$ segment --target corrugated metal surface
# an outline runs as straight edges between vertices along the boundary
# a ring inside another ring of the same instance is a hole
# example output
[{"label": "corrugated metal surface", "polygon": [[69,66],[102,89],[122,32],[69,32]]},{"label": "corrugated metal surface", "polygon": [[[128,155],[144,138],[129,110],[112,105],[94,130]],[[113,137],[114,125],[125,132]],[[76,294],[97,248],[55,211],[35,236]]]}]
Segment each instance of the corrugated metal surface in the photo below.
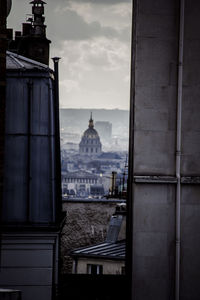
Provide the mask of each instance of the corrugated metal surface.
[{"label": "corrugated metal surface", "polygon": [[5,184],[3,204],[3,221],[7,223],[11,222],[18,223],[31,223],[40,224],[51,223],[55,222],[56,216],[59,212],[56,212],[56,202],[61,200],[56,198],[56,185],[60,184],[56,178],[56,170],[55,151],[56,147],[55,124],[55,100],[53,90],[53,82],[51,74],[48,67],[12,53],[7,53],[7,86],[6,129]]},{"label": "corrugated metal surface", "polygon": [[72,252],[72,256],[85,257],[92,257],[110,259],[125,259],[126,247],[126,245],[125,240],[124,240],[113,243],[103,243],[89,247],[78,249]]}]

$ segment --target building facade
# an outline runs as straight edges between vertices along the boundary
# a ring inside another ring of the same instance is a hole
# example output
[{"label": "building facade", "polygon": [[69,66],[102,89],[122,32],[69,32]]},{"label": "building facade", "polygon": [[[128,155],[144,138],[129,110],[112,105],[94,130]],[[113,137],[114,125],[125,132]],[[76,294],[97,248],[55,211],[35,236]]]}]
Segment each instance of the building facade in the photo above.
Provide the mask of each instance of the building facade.
[{"label": "building facade", "polygon": [[200,297],[200,261],[199,257],[200,237],[199,229],[200,225],[200,183],[199,179],[200,171],[200,121],[199,114],[200,106],[199,101],[200,79],[200,1],[176,0],[143,1],[135,0],[133,6],[133,36],[131,96],[131,112],[129,176],[131,189],[128,212],[130,217],[129,237],[132,241],[127,250],[129,250],[127,267],[132,275],[131,299],[153,300],[158,299],[195,300]]},{"label": "building facade", "polygon": [[80,172],[65,172],[67,173],[62,172],[62,183],[63,195],[73,196],[80,197],[88,197],[91,193],[91,188],[92,186],[97,184],[98,182],[98,177],[94,174],[88,172],[82,171],[78,171]]}]

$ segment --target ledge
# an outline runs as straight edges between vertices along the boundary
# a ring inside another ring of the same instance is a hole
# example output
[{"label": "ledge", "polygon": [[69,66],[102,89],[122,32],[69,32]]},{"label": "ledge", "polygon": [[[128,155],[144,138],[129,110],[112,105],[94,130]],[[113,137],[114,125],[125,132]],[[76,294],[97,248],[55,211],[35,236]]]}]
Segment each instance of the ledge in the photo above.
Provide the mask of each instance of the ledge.
[{"label": "ledge", "polygon": [[121,199],[117,198],[118,199],[113,198],[110,198],[106,199],[108,198],[96,199],[91,199],[85,198],[87,199],[81,198],[74,198],[68,199],[62,198],[62,202],[65,203],[74,202],[78,203],[76,202],[83,203],[123,203],[121,202],[126,203],[126,200],[125,199]]},{"label": "ledge", "polygon": [[[164,184],[162,183],[169,184],[176,184],[177,182],[177,178],[174,176],[159,176],[153,175],[145,176],[147,175],[144,175],[140,176],[134,176],[133,182],[136,183],[151,183]],[[200,184],[200,176],[182,176],[181,179],[181,183],[184,184]]]},{"label": "ledge", "polygon": [[177,183],[177,181],[176,177],[172,176],[160,176],[152,175],[154,176],[148,175],[150,176],[134,176],[134,182],[137,183],[173,183],[173,184]]}]

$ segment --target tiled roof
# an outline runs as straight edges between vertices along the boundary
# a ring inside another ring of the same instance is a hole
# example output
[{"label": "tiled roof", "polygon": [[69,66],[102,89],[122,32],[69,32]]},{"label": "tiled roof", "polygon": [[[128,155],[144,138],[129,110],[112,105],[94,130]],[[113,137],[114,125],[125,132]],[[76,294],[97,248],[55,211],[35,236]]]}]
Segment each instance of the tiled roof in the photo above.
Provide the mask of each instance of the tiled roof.
[{"label": "tiled roof", "polygon": [[77,249],[71,252],[72,257],[73,256],[80,257],[85,257],[102,258],[106,259],[123,260],[125,259],[126,247],[125,239],[114,243],[103,243],[88,247]]}]

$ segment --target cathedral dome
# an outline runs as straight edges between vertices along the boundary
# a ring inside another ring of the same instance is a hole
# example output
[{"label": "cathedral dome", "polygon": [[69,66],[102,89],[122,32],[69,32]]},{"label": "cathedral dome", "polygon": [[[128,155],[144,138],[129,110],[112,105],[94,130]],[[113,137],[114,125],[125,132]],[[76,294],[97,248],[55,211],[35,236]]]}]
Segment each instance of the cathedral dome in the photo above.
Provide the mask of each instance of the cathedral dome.
[{"label": "cathedral dome", "polygon": [[102,150],[102,147],[98,133],[94,128],[94,122],[93,124],[92,113],[89,122],[88,128],[83,134],[81,141],[79,145],[79,153],[81,154],[96,155],[101,154]]}]

